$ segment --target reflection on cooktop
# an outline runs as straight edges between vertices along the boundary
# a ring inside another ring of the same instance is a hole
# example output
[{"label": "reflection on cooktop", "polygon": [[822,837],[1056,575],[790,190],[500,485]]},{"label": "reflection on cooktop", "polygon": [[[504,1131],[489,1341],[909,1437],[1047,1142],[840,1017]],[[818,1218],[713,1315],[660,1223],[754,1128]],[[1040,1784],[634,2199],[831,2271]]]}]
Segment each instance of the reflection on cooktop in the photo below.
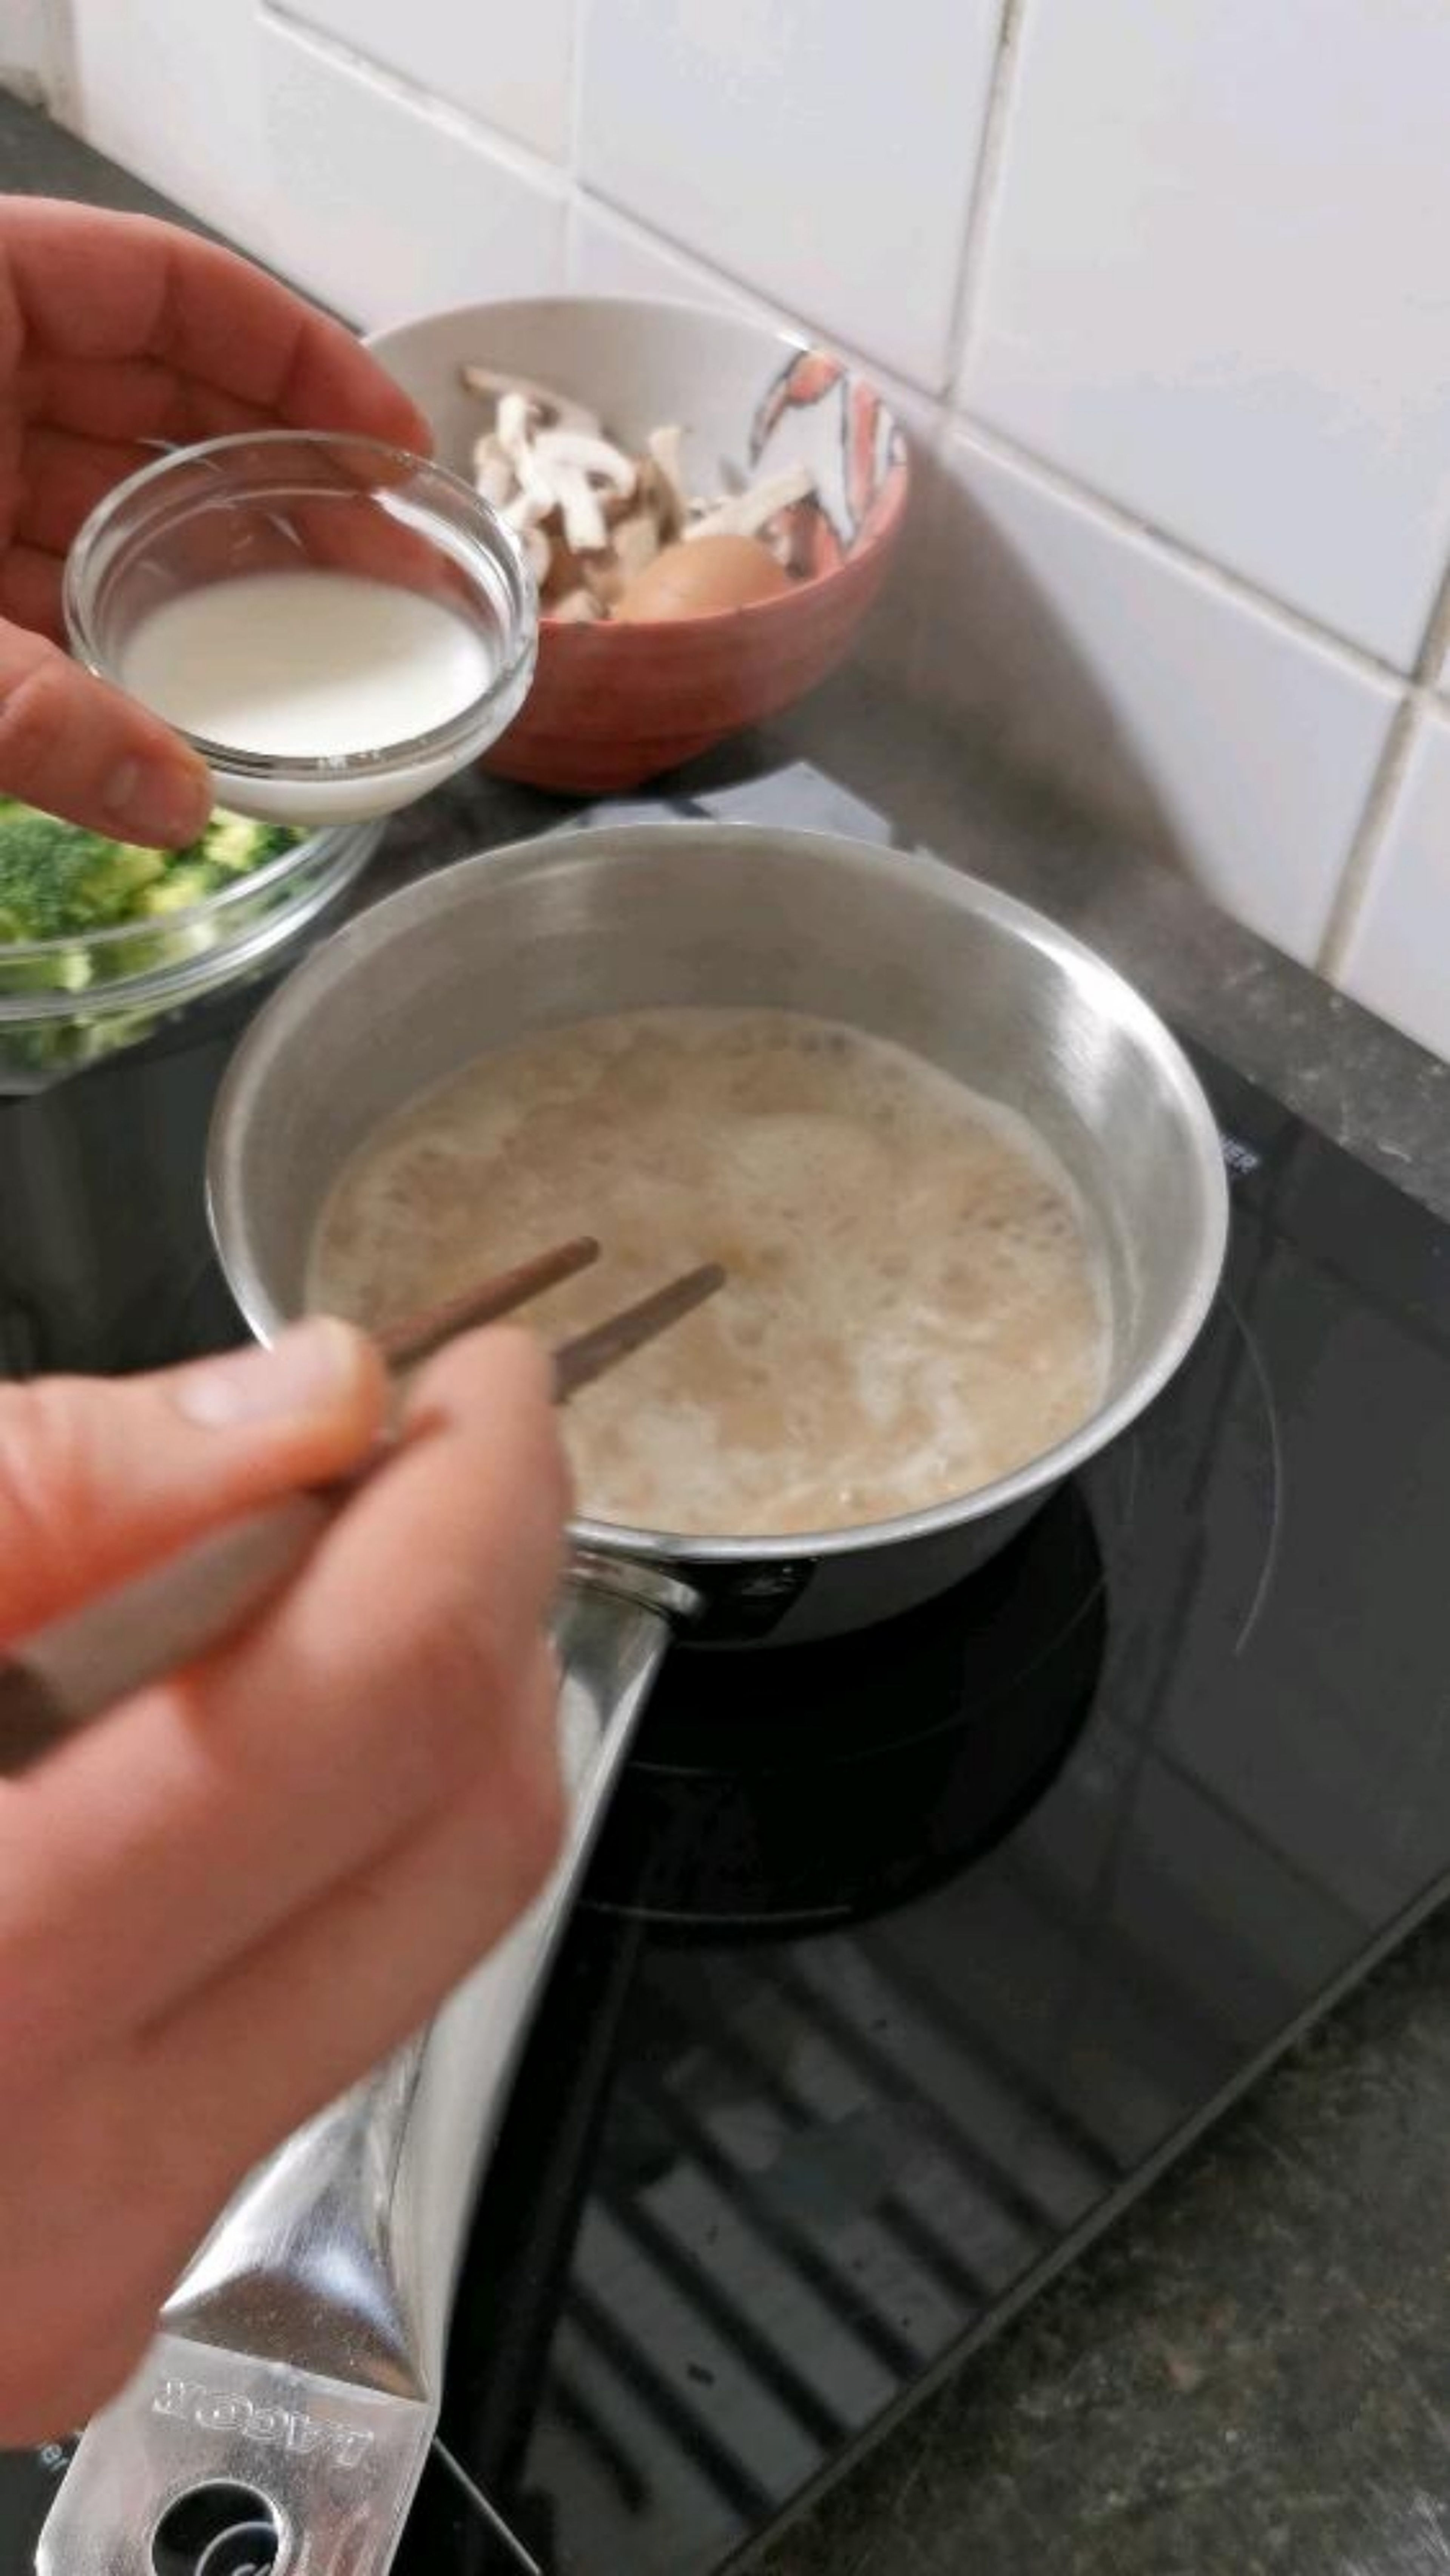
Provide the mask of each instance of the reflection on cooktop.
[{"label": "reflection on cooktop", "polygon": [[[983,2321],[1159,2143],[1174,2078],[1194,2102],[1237,2062],[1233,2036],[1195,2010],[1163,1955],[1156,1879],[1142,1889],[1130,1820],[1156,1774],[1155,1717],[1171,1687],[1166,1644],[1202,1620],[1210,1667],[1233,1670],[1272,1609],[1282,1475],[1270,1384],[1251,1320],[1224,1299],[1168,1402],[1063,1493],[976,1579],[899,1623],[826,1647],[677,1656],[652,1710],[524,2069],[469,2250],[453,2335],[444,2430],[476,2479],[548,2576],[700,2576],[720,2568]],[[405,2567],[501,2576],[511,2559],[449,2478],[433,2478],[418,2501]],[[1193,1877],[1197,1812],[1156,1863]],[[1218,1695],[1205,1693],[1204,1722],[1222,1729]]]},{"label": "reflection on cooktop", "polygon": [[677,1650],[653,1699],[592,1869],[585,1904],[702,1932],[805,1929],[862,1918],[922,1893],[991,1846],[1017,1819],[1064,1759],[1088,1710],[1103,1654],[1106,1608],[1100,1555],[1085,1502],[1067,1488],[995,1560],[941,1599],[878,1628],[824,1644],[771,1651]]}]

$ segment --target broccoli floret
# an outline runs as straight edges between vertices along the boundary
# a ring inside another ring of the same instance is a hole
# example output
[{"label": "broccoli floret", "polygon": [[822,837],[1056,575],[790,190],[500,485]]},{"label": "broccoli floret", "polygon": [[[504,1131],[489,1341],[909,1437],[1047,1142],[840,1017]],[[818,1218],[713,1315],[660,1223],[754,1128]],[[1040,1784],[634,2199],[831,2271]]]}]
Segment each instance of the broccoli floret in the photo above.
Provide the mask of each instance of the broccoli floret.
[{"label": "broccoli floret", "polygon": [[144,936],[139,933],[135,939],[127,942],[126,974],[140,975],[179,965],[188,959],[202,954],[216,944],[217,934],[213,923],[204,919],[167,930],[158,923],[153,936]]},{"label": "broccoli floret", "polygon": [[93,980],[93,966],[83,946],[76,946],[39,957],[31,955],[8,959],[0,946],[0,995],[32,991],[59,991],[77,993],[85,990]]},{"label": "broccoli floret", "polygon": [[297,843],[302,836],[292,827],[265,824],[218,809],[211,817],[199,845],[201,853],[212,864],[231,873],[250,873]]},{"label": "broccoli floret", "polygon": [[147,917],[183,911],[202,903],[218,888],[218,873],[202,859],[179,856],[168,868],[161,881],[148,886],[141,892],[134,908],[136,914]]},{"label": "broccoli floret", "polygon": [[167,852],[107,839],[10,799],[0,799],[0,943],[17,944],[86,933],[157,912],[177,912],[206,899],[226,877],[251,872],[304,837],[291,827],[253,823],[219,810],[200,839],[181,851]]},{"label": "broccoli floret", "polygon": [[88,926],[95,916],[89,884],[108,846],[102,839],[9,801],[0,810],[0,904],[11,940],[27,941],[61,936],[77,926]]},{"label": "broccoli floret", "polygon": [[118,913],[123,915],[130,910],[129,898],[136,890],[150,885],[161,876],[169,863],[169,853],[144,846],[101,840],[94,870],[87,880],[93,899],[115,906]]},{"label": "broccoli floret", "polygon": [[133,907],[137,891],[164,874],[166,854],[110,840],[8,799],[0,802],[0,916],[7,940],[26,942],[83,933],[123,919]]},{"label": "broccoli floret", "polygon": [[[257,824],[218,810],[199,839],[183,850],[167,852],[107,839],[0,796],[0,995],[47,991],[82,995],[90,985],[133,976],[176,965],[216,945],[221,926],[211,917],[184,919],[217,892],[303,840],[306,834],[288,826]],[[84,1007],[40,1026],[0,1029],[0,1091],[8,1076],[50,1078],[143,1039],[156,1024],[157,1012],[110,1013]],[[136,934],[116,943],[91,940],[94,932],[134,922]],[[43,957],[13,953],[39,941],[75,942]]]}]

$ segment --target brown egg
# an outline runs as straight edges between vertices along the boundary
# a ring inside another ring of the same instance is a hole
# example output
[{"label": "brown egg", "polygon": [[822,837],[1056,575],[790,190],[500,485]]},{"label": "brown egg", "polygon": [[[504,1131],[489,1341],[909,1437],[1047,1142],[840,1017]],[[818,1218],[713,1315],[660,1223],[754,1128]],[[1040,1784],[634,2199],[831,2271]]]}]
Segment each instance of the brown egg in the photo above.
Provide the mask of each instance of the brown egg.
[{"label": "brown egg", "polygon": [[779,595],[793,586],[791,579],[764,545],[754,539],[732,534],[718,534],[677,542],[662,550],[652,563],[629,584],[612,610],[615,621],[648,622],[690,618],[736,608]]}]

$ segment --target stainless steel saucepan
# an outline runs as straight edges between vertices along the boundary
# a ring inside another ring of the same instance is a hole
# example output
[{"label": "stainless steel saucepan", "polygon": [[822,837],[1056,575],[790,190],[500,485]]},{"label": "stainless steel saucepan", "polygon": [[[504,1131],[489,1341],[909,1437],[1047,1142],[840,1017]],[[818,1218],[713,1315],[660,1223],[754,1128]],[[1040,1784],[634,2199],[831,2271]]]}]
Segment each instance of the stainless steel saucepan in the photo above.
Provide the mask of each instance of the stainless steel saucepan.
[{"label": "stainless steel saucepan", "polygon": [[[410,2049],[285,2147],[242,2192],[167,2307],[149,2368],[87,2435],[57,2507],[42,2568],[84,2576],[150,2576],[157,2500],[198,2484],[220,2512],[272,2519],[280,2551],[257,2552],[242,2520],[223,2563],[371,2576],[388,2565],[438,2412],[447,2312],[474,2186],[529,2020],[639,1713],[674,1634],[737,1645],[824,1637],[903,1612],[964,1577],[1005,1543],[1062,1478],[1135,1419],[1185,1357],[1211,1305],[1226,1245],[1227,1194],[1216,1125],[1191,1067],[1153,1011],[1105,962],[1020,904],[939,864],[830,837],[672,822],[566,835],[465,861],[376,906],[319,951],[260,1012],[232,1064],[215,1117],[208,1183],[219,1255],[244,1316],[264,1340],[301,1309],[309,1238],[342,1162],[389,1113],[485,1051],[596,1014],[685,1003],[793,1007],[896,1040],[1029,1119],[1077,1180],[1107,1252],[1112,1353],[1105,1400],[1074,1435],[1012,1476],[952,1503],[876,1525],[791,1538],[690,1541],[581,1520],[560,1632],[571,1827],[565,1855],[541,1903]],[[567,1211],[608,1238],[608,1209]]]},{"label": "stainless steel saucepan", "polygon": [[[559,836],[466,861],[378,905],[314,956],[256,1018],[218,1099],[208,1179],[221,1263],[245,1317],[263,1339],[300,1311],[309,1239],[338,1167],[384,1117],[482,1052],[591,1015],[671,1004],[778,1005],[836,1019],[902,1043],[1032,1121],[1076,1179],[1107,1248],[1112,1316],[1111,1378],[1101,1407],[1079,1431],[1022,1470],[958,1501],[867,1527],[791,1538],[687,1541],[580,1520],[574,1535],[594,1581],[627,1574],[633,1613],[663,1654],[669,1625],[648,1609],[652,1573],[690,1593],[695,1631],[710,1642],[814,1639],[897,1613],[955,1582],[1003,1544],[1064,1475],[1111,1440],[1156,1394],[1196,1338],[1218,1281],[1226,1237],[1227,1192],[1214,1120],[1188,1061],[1153,1011],[1110,967],[1042,917],[939,863],[827,837],[712,824],[671,823]],[[608,1238],[608,1209],[579,1216]]]}]

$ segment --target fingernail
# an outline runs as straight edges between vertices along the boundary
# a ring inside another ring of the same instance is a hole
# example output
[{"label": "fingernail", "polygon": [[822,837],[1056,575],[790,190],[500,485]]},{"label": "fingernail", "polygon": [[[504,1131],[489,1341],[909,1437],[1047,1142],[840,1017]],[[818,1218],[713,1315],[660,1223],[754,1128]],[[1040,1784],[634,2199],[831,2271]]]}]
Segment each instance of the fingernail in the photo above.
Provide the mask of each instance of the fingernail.
[{"label": "fingernail", "polygon": [[223,1427],[322,1412],[350,1385],[358,1369],[358,1336],[350,1326],[330,1317],[317,1317],[289,1329],[270,1348],[250,1347],[188,1369],[176,1380],[174,1401],[189,1420],[207,1427]]},{"label": "fingernail", "polygon": [[206,772],[189,770],[173,762],[150,762],[132,759],[123,762],[109,780],[105,799],[108,815],[118,836],[180,848],[199,837],[209,818],[213,800]]}]

